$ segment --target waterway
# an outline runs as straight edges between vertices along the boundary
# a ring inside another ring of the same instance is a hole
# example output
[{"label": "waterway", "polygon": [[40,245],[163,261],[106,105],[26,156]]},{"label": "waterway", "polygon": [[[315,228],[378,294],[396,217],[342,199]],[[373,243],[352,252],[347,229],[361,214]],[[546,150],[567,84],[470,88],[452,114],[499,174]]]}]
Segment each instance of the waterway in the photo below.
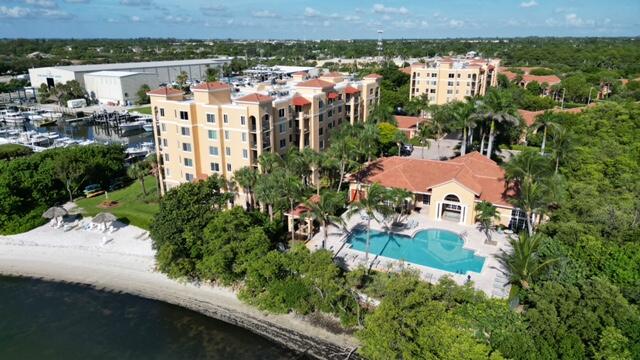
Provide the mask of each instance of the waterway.
[{"label": "waterway", "polygon": [[246,330],[177,306],[126,294],[100,291],[90,287],[22,278],[0,276],[0,359],[124,359],[276,359],[301,359],[298,355]]}]

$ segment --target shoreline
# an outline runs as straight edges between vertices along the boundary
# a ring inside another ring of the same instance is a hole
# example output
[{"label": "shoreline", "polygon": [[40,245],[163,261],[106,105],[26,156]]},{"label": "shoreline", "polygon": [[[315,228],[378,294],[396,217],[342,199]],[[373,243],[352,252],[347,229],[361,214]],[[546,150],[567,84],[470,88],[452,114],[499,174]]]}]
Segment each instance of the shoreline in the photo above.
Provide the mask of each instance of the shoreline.
[{"label": "shoreline", "polygon": [[[155,263],[150,240],[136,240],[134,235],[144,231],[131,225],[118,230],[113,236],[118,238],[106,246],[100,246],[100,235],[80,230],[72,230],[67,232],[44,225],[29,232],[16,235],[0,237],[0,274],[35,278],[50,281],[88,285],[100,290],[122,292],[183,307],[248,330],[292,350],[320,359],[342,359],[358,345],[355,337],[345,334],[334,334],[293,314],[279,315],[268,314],[241,302],[233,291],[228,288],[175,281],[153,270]],[[355,353],[351,358],[358,358]]]}]

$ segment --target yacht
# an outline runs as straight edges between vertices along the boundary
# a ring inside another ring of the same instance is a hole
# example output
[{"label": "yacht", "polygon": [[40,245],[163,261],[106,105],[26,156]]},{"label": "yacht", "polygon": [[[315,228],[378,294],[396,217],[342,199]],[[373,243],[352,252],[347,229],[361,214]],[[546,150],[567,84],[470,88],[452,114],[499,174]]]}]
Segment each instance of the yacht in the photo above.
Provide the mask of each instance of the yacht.
[{"label": "yacht", "polygon": [[142,120],[139,120],[135,121],[126,123],[122,123],[118,126],[123,132],[127,132],[137,130],[143,129],[143,128],[146,123],[146,121]]},{"label": "yacht", "polygon": [[7,110],[3,110],[0,114],[1,119],[5,122],[10,125],[22,125],[26,121],[26,117],[24,117],[21,113],[14,111]]}]

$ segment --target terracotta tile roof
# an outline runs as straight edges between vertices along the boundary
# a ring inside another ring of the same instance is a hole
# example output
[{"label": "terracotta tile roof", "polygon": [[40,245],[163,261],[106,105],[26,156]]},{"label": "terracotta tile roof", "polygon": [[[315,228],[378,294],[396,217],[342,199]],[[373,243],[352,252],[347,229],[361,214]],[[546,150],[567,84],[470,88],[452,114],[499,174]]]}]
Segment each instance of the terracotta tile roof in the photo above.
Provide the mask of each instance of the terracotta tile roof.
[{"label": "terracotta tile roof", "polygon": [[348,94],[355,94],[360,92],[360,90],[356,88],[349,85],[345,87],[345,93]]},{"label": "terracotta tile roof", "polygon": [[396,120],[399,129],[407,129],[416,128],[418,124],[426,120],[427,119],[421,118],[423,117],[409,116],[405,116],[395,115],[394,117]]},{"label": "terracotta tile roof", "polygon": [[256,103],[269,102],[273,100],[273,98],[269,96],[256,93],[253,93],[248,95],[235,99],[235,101],[240,102],[249,102]]},{"label": "terracotta tile roof", "polygon": [[329,73],[325,73],[320,77],[343,77],[343,75],[341,73],[337,72],[327,72]]},{"label": "terracotta tile roof", "polygon": [[383,78],[383,76],[376,73],[374,73],[364,76],[365,79],[374,79]]},{"label": "terracotta tile roof", "polygon": [[308,73],[304,71],[299,71],[292,74],[293,75],[300,76],[304,76],[308,75]]},{"label": "terracotta tile roof", "polygon": [[167,96],[174,95],[183,94],[184,92],[180,90],[168,87],[163,87],[147,92],[147,95],[162,95]]},{"label": "terracotta tile roof", "polygon": [[327,98],[330,99],[336,99],[338,97],[338,93],[336,92],[330,92],[327,94]]},{"label": "terracotta tile roof", "polygon": [[371,164],[364,170],[353,177],[365,183],[378,183],[386,187],[402,188],[414,192],[428,192],[434,187],[453,181],[468,189],[476,195],[478,199],[489,201],[494,204],[506,207],[511,207],[507,199],[513,194],[505,191],[506,187],[504,176],[504,170],[493,161],[477,152],[473,152],[448,161],[426,160],[403,157],[392,157],[379,159]]},{"label": "terracotta tile roof", "polygon": [[213,90],[228,89],[229,85],[225,83],[219,82],[204,82],[190,88],[193,90]]},{"label": "terracotta tile roof", "polygon": [[[523,82],[527,83],[535,81],[541,84],[546,82],[548,85],[552,85],[557,84],[561,82],[560,78],[554,75],[549,75],[541,76],[526,74],[526,73],[522,75]],[[504,75],[510,80],[508,81],[512,81],[519,75],[507,70],[503,70],[499,72]]]},{"label": "terracotta tile roof", "polygon": [[298,96],[294,96],[292,100],[292,104],[295,106],[303,106],[311,104],[311,102],[305,98],[301,96],[297,95]]},{"label": "terracotta tile roof", "polygon": [[[545,110],[534,111],[530,111],[521,109],[518,109],[517,111],[525,123],[529,127],[534,124],[537,117],[545,112]],[[595,106],[597,103],[593,102],[587,106],[565,109],[559,109],[557,108],[551,110],[554,112],[562,112],[575,114],[580,113],[586,109]]]},{"label": "terracotta tile roof", "polygon": [[408,75],[411,75],[412,71],[411,70],[411,66],[406,66],[408,67],[404,67],[400,69],[399,70],[404,73]]},{"label": "terracotta tile roof", "polygon": [[333,83],[318,79],[312,79],[297,84],[298,87],[320,88],[324,89],[325,88],[333,87],[334,85]]},{"label": "terracotta tile roof", "polygon": [[[294,219],[299,217],[310,210],[306,204],[304,203],[300,203],[292,210],[294,211],[287,214],[292,215],[293,215]],[[320,195],[315,194],[309,198],[309,202],[314,203],[318,203],[320,200]]]}]

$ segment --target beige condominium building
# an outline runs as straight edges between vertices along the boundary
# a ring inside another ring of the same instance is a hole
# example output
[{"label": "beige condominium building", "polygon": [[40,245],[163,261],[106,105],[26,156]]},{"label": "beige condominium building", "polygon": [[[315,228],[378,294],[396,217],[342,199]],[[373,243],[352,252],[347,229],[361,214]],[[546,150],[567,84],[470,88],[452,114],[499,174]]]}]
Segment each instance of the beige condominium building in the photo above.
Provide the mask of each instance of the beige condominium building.
[{"label": "beige condominium building", "polygon": [[338,73],[330,73],[311,79],[306,72],[298,72],[289,77],[240,87],[218,82],[203,83],[191,88],[193,94],[187,97],[181,90],[162,88],[149,92],[154,121],[154,135],[158,158],[163,167],[161,186],[163,192],[182,183],[205,178],[213,174],[218,174],[230,179],[234,171],[246,166],[258,167],[258,158],[262,153],[273,152],[284,154],[291,146],[301,149],[308,147],[320,151],[327,147],[331,131],[344,123],[364,122],[379,100],[381,76],[376,74],[368,75],[358,81],[350,80]]},{"label": "beige condominium building", "polygon": [[466,96],[484,95],[488,87],[497,85],[497,75],[500,59],[486,59],[468,56],[466,57],[440,57],[428,59],[425,63],[416,63],[410,66],[410,98],[417,97],[426,94],[430,103],[439,105],[456,100],[464,100]]}]

